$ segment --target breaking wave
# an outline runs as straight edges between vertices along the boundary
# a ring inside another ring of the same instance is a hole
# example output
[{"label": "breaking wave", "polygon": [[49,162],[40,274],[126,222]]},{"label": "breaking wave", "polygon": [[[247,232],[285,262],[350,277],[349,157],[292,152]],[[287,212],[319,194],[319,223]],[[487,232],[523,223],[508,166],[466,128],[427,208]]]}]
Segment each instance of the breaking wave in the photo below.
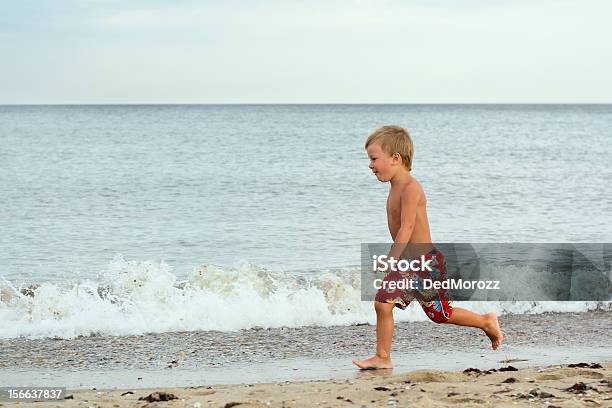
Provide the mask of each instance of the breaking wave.
[{"label": "breaking wave", "polygon": [[[93,335],[134,335],[178,331],[231,331],[254,328],[349,325],[376,322],[371,302],[360,301],[360,268],[324,270],[311,275],[272,271],[247,263],[232,267],[207,265],[197,268],[184,280],[179,280],[169,265],[163,262],[129,261],[117,256],[96,279],[76,282],[45,282],[34,285],[21,285],[0,279],[0,338],[42,338],[46,337],[65,338]],[[500,314],[516,313],[581,312],[596,309],[612,310],[610,302],[464,302],[460,304],[476,312],[495,311]],[[428,319],[417,305],[402,311],[396,311],[396,321],[423,321]]]}]

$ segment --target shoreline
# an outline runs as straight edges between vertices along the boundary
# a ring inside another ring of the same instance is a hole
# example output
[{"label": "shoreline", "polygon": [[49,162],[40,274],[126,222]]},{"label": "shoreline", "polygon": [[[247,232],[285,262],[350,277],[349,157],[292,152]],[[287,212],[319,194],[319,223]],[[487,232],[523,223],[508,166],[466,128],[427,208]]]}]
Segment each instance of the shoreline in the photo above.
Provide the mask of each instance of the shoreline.
[{"label": "shoreline", "polygon": [[[243,330],[236,332],[181,332],[125,336],[96,336],[71,339],[0,339],[3,358],[0,362],[0,383],[10,386],[64,386],[71,389],[181,387],[226,384],[309,381],[354,378],[357,371],[350,359],[370,356],[375,343],[375,328],[370,325],[311,327]],[[395,366],[394,375],[421,369],[451,371],[464,369],[475,364],[482,369],[498,368],[508,360],[519,369],[539,365],[565,364],[583,361],[612,361],[612,311],[600,312],[499,316],[506,339],[500,349],[493,352],[489,340],[479,330],[428,322],[401,322],[396,324],[392,356]]]},{"label": "shoreline", "polygon": [[[347,357],[321,359],[301,358],[277,359],[258,363],[230,364],[213,367],[191,368],[182,368],[176,363],[162,369],[106,369],[102,368],[82,370],[58,369],[48,370],[0,370],[0,383],[16,387],[24,387],[33,385],[53,387],[60,385],[73,390],[130,388],[135,389],[146,389],[160,387],[219,386],[309,381],[346,380],[359,378],[363,371],[354,366]],[[612,347],[563,347],[547,345],[548,346],[516,347],[508,346],[503,350],[498,351],[488,350],[426,350],[407,352],[397,352],[393,355],[394,369],[384,370],[387,375],[401,375],[417,370],[436,370],[449,371],[462,370],[468,367],[476,367],[483,370],[496,369],[508,364],[521,369],[539,366],[577,363],[584,360],[593,361],[612,361]]]}]

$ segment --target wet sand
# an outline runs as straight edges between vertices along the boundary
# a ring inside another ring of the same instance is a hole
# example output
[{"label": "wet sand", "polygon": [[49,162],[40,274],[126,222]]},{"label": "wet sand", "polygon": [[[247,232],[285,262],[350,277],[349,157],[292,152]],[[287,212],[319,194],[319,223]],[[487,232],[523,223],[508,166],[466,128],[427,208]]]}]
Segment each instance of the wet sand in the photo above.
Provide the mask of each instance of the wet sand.
[{"label": "wet sand", "polygon": [[[194,332],[151,334],[140,336],[94,336],[65,340],[41,339],[37,340],[15,339],[0,341],[3,357],[0,361],[0,383],[13,386],[52,385],[73,388],[134,388],[188,386],[355,378],[356,369],[349,361],[355,357],[365,357],[371,354],[374,347],[374,327],[369,325],[354,326],[314,327],[245,330],[237,332]],[[419,369],[460,370],[475,364],[482,369],[497,368],[506,360],[519,360],[513,363],[517,368],[577,362],[587,359],[594,361],[612,361],[612,312],[600,311],[576,314],[503,315],[500,320],[506,339],[500,350],[492,351],[488,340],[479,330],[449,325],[439,325],[429,322],[397,323],[393,352],[395,366],[394,375]]]},{"label": "wet sand", "polygon": [[[255,329],[232,332],[178,332],[132,336],[91,336],[72,339],[18,339],[0,340],[3,357],[0,361],[0,369],[93,369],[102,367],[124,369],[164,369],[174,360],[182,368],[211,368],[232,363],[258,363],[272,360],[296,358],[317,359],[363,356],[373,352],[375,339],[375,327],[370,325]],[[595,311],[586,313],[548,313],[533,315],[509,315],[498,318],[505,336],[504,345],[516,347],[539,345],[567,347],[574,346],[612,347],[612,311]],[[396,323],[393,347],[395,353],[443,350],[456,351],[490,350],[490,341],[477,329],[448,325],[440,325],[426,321]]]}]

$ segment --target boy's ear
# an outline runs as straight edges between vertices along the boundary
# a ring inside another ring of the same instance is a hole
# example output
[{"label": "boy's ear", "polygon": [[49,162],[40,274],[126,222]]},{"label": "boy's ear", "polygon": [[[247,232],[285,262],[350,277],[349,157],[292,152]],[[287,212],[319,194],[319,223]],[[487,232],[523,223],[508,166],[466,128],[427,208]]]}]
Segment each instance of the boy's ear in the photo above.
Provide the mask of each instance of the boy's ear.
[{"label": "boy's ear", "polygon": [[401,155],[397,152],[395,152],[394,154],[393,152],[392,159],[395,161],[397,161],[401,163],[402,157],[401,159]]}]

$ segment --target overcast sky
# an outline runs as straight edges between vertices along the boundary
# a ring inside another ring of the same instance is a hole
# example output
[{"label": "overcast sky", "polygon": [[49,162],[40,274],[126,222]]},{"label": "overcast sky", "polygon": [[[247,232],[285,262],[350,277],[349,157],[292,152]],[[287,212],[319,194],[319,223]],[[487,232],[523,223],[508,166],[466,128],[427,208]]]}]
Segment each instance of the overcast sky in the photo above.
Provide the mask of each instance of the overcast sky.
[{"label": "overcast sky", "polygon": [[612,103],[612,1],[527,0],[315,1],[204,1],[50,0],[46,1],[0,0],[0,104],[42,103],[464,103]]}]

